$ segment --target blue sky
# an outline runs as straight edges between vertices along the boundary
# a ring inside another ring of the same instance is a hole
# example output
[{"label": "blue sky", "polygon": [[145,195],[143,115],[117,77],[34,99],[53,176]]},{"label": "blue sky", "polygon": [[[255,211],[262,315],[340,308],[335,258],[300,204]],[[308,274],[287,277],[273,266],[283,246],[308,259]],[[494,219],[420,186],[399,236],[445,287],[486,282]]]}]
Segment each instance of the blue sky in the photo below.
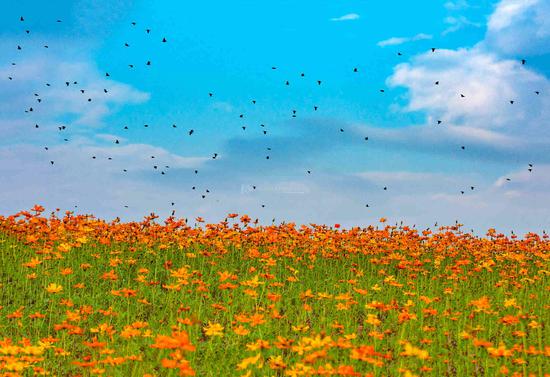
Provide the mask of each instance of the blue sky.
[{"label": "blue sky", "polygon": [[50,208],[72,209],[108,218],[138,219],[152,211],[166,217],[174,208],[181,217],[202,216],[215,222],[229,212],[247,213],[267,223],[271,220],[366,225],[382,216],[420,226],[458,221],[478,230],[496,226],[506,231],[539,231],[550,226],[550,175],[549,146],[550,5],[541,0],[464,1],[341,2],[281,1],[274,3],[246,1],[221,2],[139,1],[59,1],[51,4],[35,1],[11,2],[0,15],[0,125],[5,136],[0,140],[0,175],[6,178],[0,199],[0,212],[6,214],[40,203]]}]

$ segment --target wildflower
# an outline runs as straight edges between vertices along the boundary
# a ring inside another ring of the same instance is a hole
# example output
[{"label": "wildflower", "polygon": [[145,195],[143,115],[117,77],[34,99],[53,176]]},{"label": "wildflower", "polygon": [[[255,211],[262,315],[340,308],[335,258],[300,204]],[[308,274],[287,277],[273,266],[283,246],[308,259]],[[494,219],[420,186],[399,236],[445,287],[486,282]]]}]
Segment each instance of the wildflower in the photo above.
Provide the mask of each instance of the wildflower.
[{"label": "wildflower", "polygon": [[480,311],[485,310],[490,308],[491,306],[489,299],[487,296],[484,296],[480,298],[481,299],[471,301],[469,305],[474,306],[476,309],[476,311]]},{"label": "wildflower", "polygon": [[501,318],[500,317],[500,322],[506,325],[510,325],[519,323],[519,318],[515,316],[509,315],[508,315]]},{"label": "wildflower", "polygon": [[261,357],[261,353],[258,353],[256,356],[250,357],[244,359],[238,364],[237,365],[237,369],[242,370],[247,369],[249,365],[252,365],[258,363],[259,360],[260,362]]},{"label": "wildflower", "polygon": [[155,339],[155,343],[149,347],[151,348],[172,349],[181,349],[187,351],[194,351],[195,347],[190,343],[189,338],[186,332],[182,331],[174,331],[171,336],[162,335],[158,335]]},{"label": "wildflower", "polygon": [[45,288],[47,292],[55,294],[60,292],[64,289],[63,288],[62,286],[55,283],[51,283]]},{"label": "wildflower", "polygon": [[264,349],[269,349],[270,347],[269,343],[270,342],[259,339],[255,341],[257,342],[247,344],[246,346],[248,350],[252,351]]},{"label": "wildflower", "polygon": [[203,327],[204,332],[206,336],[210,336],[211,337],[216,336],[223,337],[223,333],[224,327],[217,323],[213,323],[209,322],[207,326]]},{"label": "wildflower", "polygon": [[488,347],[487,350],[491,356],[496,357],[509,357],[513,355],[514,351],[510,349],[508,349],[502,344],[496,348],[492,347]]},{"label": "wildflower", "polygon": [[271,369],[276,370],[285,369],[287,366],[282,357],[283,356],[278,355],[276,356],[271,356],[268,360],[268,364]]},{"label": "wildflower", "polygon": [[367,314],[367,318],[364,321],[364,322],[374,326],[379,326],[381,323],[381,321],[379,320],[377,315],[371,314]]},{"label": "wildflower", "polygon": [[242,336],[248,335],[251,332],[243,326],[241,325],[238,326],[233,329],[233,330],[235,334]]},{"label": "wildflower", "polygon": [[428,359],[430,354],[426,351],[413,346],[410,343],[406,342],[404,346],[404,351],[400,353],[402,354],[400,355],[407,356],[414,356],[422,360]]}]

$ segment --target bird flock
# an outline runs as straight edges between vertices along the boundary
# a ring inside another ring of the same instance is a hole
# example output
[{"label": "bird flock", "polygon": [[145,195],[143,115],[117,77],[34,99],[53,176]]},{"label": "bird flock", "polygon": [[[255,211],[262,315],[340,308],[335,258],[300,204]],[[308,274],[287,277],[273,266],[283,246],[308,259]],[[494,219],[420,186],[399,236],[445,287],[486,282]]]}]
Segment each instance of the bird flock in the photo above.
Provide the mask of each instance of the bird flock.
[{"label": "bird flock", "polygon": [[[90,94],[87,89],[81,87],[77,78],[68,78],[63,82],[44,82],[43,85],[47,87],[64,87],[68,90],[77,90],[81,95],[84,101],[89,103],[94,101],[94,96]],[[36,87],[36,92],[32,93],[33,105],[24,110],[30,117],[29,121],[35,129],[40,128],[40,124],[32,120],[32,115],[49,100],[40,95],[40,89]],[[170,169],[169,165],[155,163],[156,156],[150,155],[151,169],[161,175],[166,175]],[[64,142],[69,142],[70,125],[63,124],[57,127],[57,131],[61,135]],[[151,28],[147,27],[142,30],[146,36],[157,39],[159,44],[166,44],[170,41],[165,37],[156,37]],[[11,63],[14,73],[7,77],[8,81],[16,82],[18,78],[16,71],[17,61]],[[199,194],[201,199],[206,199],[211,192],[210,188],[203,188]],[[466,192],[475,190],[475,186],[457,189],[463,196]],[[25,49],[25,43],[23,39],[15,48],[18,53]],[[270,160],[272,148],[267,146],[263,158]],[[312,84],[318,87],[322,87],[324,81],[316,78]],[[196,133],[197,129],[187,129],[187,137],[193,137]],[[107,84],[101,94],[108,97],[111,92]],[[468,101],[467,93],[456,93],[461,100]],[[282,85],[288,87],[292,87],[292,79],[285,79]],[[268,130],[264,124],[260,124],[262,134],[268,136]],[[531,173],[534,168],[533,162],[526,163],[526,169]],[[122,138],[116,138],[113,142],[116,146],[123,145]],[[215,99],[215,91],[211,91],[204,94],[211,99]],[[297,118],[297,109],[291,109],[290,114],[291,118]],[[352,67],[351,72],[358,75],[361,73],[359,67]],[[132,48],[133,44],[126,42],[120,47],[125,49]],[[23,35],[31,35],[31,30],[23,26]],[[146,67],[153,65],[152,60],[145,60],[142,64]],[[140,25],[136,22],[131,22],[129,27],[139,29]],[[445,126],[444,120],[436,119],[436,125]],[[20,24],[25,26],[26,20],[22,15],[19,19]],[[437,87],[445,79],[443,77],[433,83]],[[301,80],[306,77],[306,72],[300,72],[298,76]],[[55,159],[48,159],[48,163],[53,167],[56,163]],[[215,161],[220,155],[215,151],[211,157]],[[127,65],[130,70],[136,68],[137,64],[133,63]],[[516,103],[516,99],[508,99],[509,105],[512,106]],[[314,105],[312,110],[316,112],[321,110],[319,105]],[[460,145],[460,151],[467,151],[467,145]],[[198,191],[198,185],[194,183],[191,187],[193,191]],[[437,54],[439,49],[432,47],[430,53]],[[313,169],[307,169],[304,173],[308,175],[313,174]],[[362,136],[364,144],[369,141],[369,136]],[[238,119],[243,120],[247,115],[241,112]],[[90,159],[95,161],[99,157],[95,155],[90,155]],[[122,132],[130,129],[128,125],[123,125]],[[379,91],[381,95],[385,94],[385,89],[380,87]],[[112,78],[108,70],[105,74],[105,78]],[[345,129],[338,126],[338,132],[344,133]],[[247,132],[247,125],[241,126],[243,132]],[[250,103],[255,106],[258,100],[252,99]],[[382,186],[383,191],[389,191],[389,186]],[[521,59],[522,66],[527,63],[526,59]],[[363,205],[368,208],[372,206],[372,202]],[[200,170],[194,169],[194,175],[198,175]],[[148,129],[150,124],[143,124],[143,128]],[[397,56],[403,56],[403,52],[397,51]],[[538,90],[533,93],[538,96],[542,93]],[[271,71],[277,70],[278,66],[272,66]],[[50,150],[49,146],[44,146],[45,152]],[[51,20],[56,23],[62,23],[62,20]],[[174,207],[176,202],[170,201],[170,205]],[[50,45],[44,44],[43,48],[48,49]],[[124,168],[121,173],[127,173],[128,169]],[[256,190],[257,185],[252,185],[252,190]],[[178,125],[172,124],[172,128],[176,129]],[[260,203],[262,208],[266,207],[265,203]],[[507,183],[511,181],[510,177],[506,179]],[[129,208],[128,204],[124,204],[124,208]],[[110,156],[106,160],[114,159]],[[172,210],[173,217],[176,210]]]}]

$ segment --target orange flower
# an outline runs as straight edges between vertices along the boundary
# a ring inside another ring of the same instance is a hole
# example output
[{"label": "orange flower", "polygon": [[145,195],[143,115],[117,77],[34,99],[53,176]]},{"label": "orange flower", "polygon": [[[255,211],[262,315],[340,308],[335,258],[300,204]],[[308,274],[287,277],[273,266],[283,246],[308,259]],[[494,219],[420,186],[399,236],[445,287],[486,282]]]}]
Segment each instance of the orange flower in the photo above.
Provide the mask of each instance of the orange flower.
[{"label": "orange flower", "polygon": [[519,318],[515,316],[509,315],[503,316],[505,317],[500,318],[500,322],[506,325],[510,325],[519,323]]},{"label": "orange flower", "polygon": [[491,306],[489,298],[486,296],[484,296],[476,300],[471,301],[469,305],[476,307],[477,311],[485,310],[490,309]]},{"label": "orange flower", "polygon": [[508,349],[503,345],[501,344],[498,348],[488,347],[487,350],[491,356],[496,357],[509,357],[513,355],[514,351],[510,349]]},{"label": "orange flower", "polygon": [[185,331],[174,331],[171,336],[159,335],[155,338],[155,343],[149,347],[151,348],[172,349],[181,349],[185,351],[194,351],[195,347],[190,343],[188,335]]}]

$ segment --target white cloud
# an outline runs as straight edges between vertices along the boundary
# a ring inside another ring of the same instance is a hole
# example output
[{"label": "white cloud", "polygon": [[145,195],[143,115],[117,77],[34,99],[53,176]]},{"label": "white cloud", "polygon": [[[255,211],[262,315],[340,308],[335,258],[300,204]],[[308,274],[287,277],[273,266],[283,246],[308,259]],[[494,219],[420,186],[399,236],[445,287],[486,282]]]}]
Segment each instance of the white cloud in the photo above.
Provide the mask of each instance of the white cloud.
[{"label": "white cloud", "polygon": [[542,55],[550,52],[550,2],[546,0],[502,0],[496,7],[495,11],[490,17],[488,23],[488,28],[485,42],[496,51],[505,54],[515,55],[520,54],[524,56],[533,55]]},{"label": "white cloud", "polygon": [[449,10],[460,10],[465,9],[470,7],[470,4],[465,0],[458,0],[454,1],[447,1],[444,5],[445,8]]},{"label": "white cloud", "polygon": [[[513,230],[517,233],[523,234],[528,231],[539,231],[550,228],[550,213],[546,204],[550,199],[550,165],[535,165],[533,172],[524,171],[510,172],[496,182],[505,182],[499,185],[478,174],[433,174],[397,173],[393,186],[401,185],[406,188],[390,195],[384,205],[387,215],[392,222],[402,220],[408,225],[429,226],[430,222],[448,225],[457,220],[468,230],[473,228],[482,233],[491,227],[507,232]],[[512,181],[506,181],[506,176]]]},{"label": "white cloud", "polygon": [[380,47],[390,46],[403,44],[411,39],[404,37],[391,37],[391,38],[380,41],[376,44]]},{"label": "white cloud", "polygon": [[439,179],[445,178],[445,176],[440,174],[432,173],[415,172],[405,171],[371,171],[367,172],[357,173],[357,176],[371,181],[380,182],[402,183],[403,182],[420,182],[428,180]]},{"label": "white cloud", "polygon": [[[387,82],[391,86],[403,86],[408,88],[408,102],[404,110],[411,111],[424,111],[432,124],[441,119],[445,125],[461,128],[453,129],[455,133],[469,133],[485,141],[506,142],[505,137],[512,137],[517,140],[549,138],[545,122],[550,116],[550,98],[546,95],[536,95],[535,90],[546,94],[550,89],[550,81],[545,77],[527,68],[517,61],[503,59],[479,45],[475,47],[455,50],[438,50],[434,53],[430,52],[415,57],[411,62],[396,66],[394,73]],[[434,85],[437,80],[440,85]]]},{"label": "white cloud", "polygon": [[494,182],[494,188],[503,188],[509,190],[514,190],[514,192],[524,195],[535,192],[542,193],[546,193],[550,192],[550,164],[536,164],[531,169],[529,165],[525,165],[521,170],[512,171],[507,174],[500,177]]},{"label": "white cloud", "polygon": [[[99,159],[105,160],[109,157],[113,158],[116,171],[120,171],[123,168],[136,171],[145,170],[153,171],[152,167],[156,165],[166,171],[169,169],[189,169],[201,166],[211,158],[207,157],[186,157],[171,153],[163,148],[154,146],[147,144],[130,144],[112,147],[97,146],[93,145],[84,145],[79,148],[80,153],[87,157],[94,155]],[[56,153],[56,148],[51,152]],[[166,164],[170,167],[165,169]],[[61,154],[68,154],[64,152]]]},{"label": "white cloud", "polygon": [[514,26],[518,19],[519,19],[531,8],[539,3],[539,0],[504,0],[497,5],[496,9],[491,15],[489,19],[488,26],[489,30],[498,31],[510,26]]},{"label": "white cloud", "polygon": [[[36,56],[23,61],[15,66],[8,66],[0,67],[0,77],[10,76],[14,79],[7,82],[0,96],[0,112],[4,117],[34,119],[37,123],[56,120],[61,116],[70,115],[74,117],[73,125],[97,127],[101,126],[103,118],[111,112],[124,105],[144,102],[149,99],[149,94],[138,90],[126,84],[108,78],[95,67],[86,61],[67,61],[51,56]],[[25,117],[24,111],[33,106],[33,113]],[[38,97],[43,102],[37,103]],[[37,98],[33,93],[39,94]],[[69,87],[64,83],[69,82]],[[106,94],[103,89],[108,89]]]},{"label": "white cloud", "polygon": [[466,125],[462,125],[460,126],[450,126],[446,127],[450,137],[454,139],[480,142],[489,145],[498,145],[502,147],[512,147],[524,146],[515,138],[482,128],[470,127]]},{"label": "white cloud", "polygon": [[[388,86],[408,88],[402,111],[423,112],[426,116],[424,125],[381,131],[373,134],[373,139],[380,138],[409,148],[414,145],[431,146],[433,151],[463,144],[467,146],[468,153],[506,156],[511,165],[510,171],[491,181],[486,181],[493,173],[489,167],[479,166],[485,177],[456,174],[456,183],[461,183],[463,188],[452,191],[450,186],[441,191],[405,195],[390,200],[400,203],[402,214],[411,213],[410,221],[424,222],[426,218],[445,218],[446,211],[469,225],[479,224],[522,231],[548,228],[550,224],[550,164],[545,156],[550,148],[550,130],[548,120],[550,116],[550,80],[545,76],[532,70],[528,64],[522,65],[517,57],[508,58],[506,54],[547,53],[549,29],[548,25],[550,3],[537,0],[501,0],[490,17],[486,37],[474,46],[452,50],[441,49],[416,56],[409,62],[396,66],[393,74],[388,80]],[[438,182],[439,178],[417,173],[412,174],[406,173],[370,174],[371,179],[390,179],[420,190],[428,182]],[[447,18],[451,32],[470,23],[467,19]],[[527,171],[529,162],[535,164],[532,172]]]},{"label": "white cloud", "polygon": [[[75,204],[91,213],[103,215],[134,214],[145,215],[144,211],[155,211],[150,206],[181,196],[180,188],[163,184],[162,177],[172,181],[182,174],[193,175],[192,169],[204,166],[210,157],[179,155],[149,144],[128,143],[126,138],[108,133],[105,122],[107,117],[124,107],[148,101],[150,95],[101,72],[85,55],[71,55],[68,48],[61,54],[51,54],[47,51],[33,51],[19,57],[16,65],[6,64],[0,67],[0,76],[3,81],[0,97],[0,126],[5,126],[0,151],[0,176],[10,185],[4,185],[0,201],[0,212],[12,213],[35,203],[43,203],[50,208],[61,207],[71,210]],[[60,132],[57,128],[65,124],[67,142],[60,141]],[[124,213],[123,204],[133,204],[133,208]],[[34,111],[25,113],[31,106]],[[60,41],[52,40],[52,46]]]},{"label": "white cloud", "polygon": [[[0,175],[10,184],[3,186],[0,201],[0,212],[5,213],[13,213],[23,208],[29,208],[35,203],[42,203],[50,208],[60,207],[71,210],[76,204],[82,210],[107,216],[128,215],[142,216],[157,209],[150,207],[159,204],[159,208],[165,208],[171,200],[177,198],[182,203],[188,203],[197,198],[185,197],[182,187],[169,181],[182,174],[189,176],[193,174],[191,169],[203,167],[209,157],[186,157],[171,153],[164,149],[144,144],[131,144],[120,146],[98,146],[90,139],[80,139],[68,144],[52,146],[47,151],[34,145],[12,145],[0,148]],[[123,205],[130,205],[130,209],[126,211]],[[190,187],[185,187],[186,192],[190,191]],[[154,170],[153,165],[159,166]]]},{"label": "white cloud", "polygon": [[433,38],[432,35],[424,34],[423,32],[412,37],[394,37],[378,42],[377,45],[381,47],[389,46],[398,45],[412,41],[425,40],[429,40]]},{"label": "white cloud", "polygon": [[356,20],[360,18],[360,15],[355,13],[351,13],[338,17],[329,19],[332,21],[339,22],[343,21],[347,21]]},{"label": "white cloud", "polygon": [[470,20],[465,16],[461,15],[456,17],[452,16],[449,16],[445,18],[444,22],[449,25],[442,33],[443,36],[457,31],[469,26],[476,27],[481,27],[482,25],[478,23],[474,22]]}]

